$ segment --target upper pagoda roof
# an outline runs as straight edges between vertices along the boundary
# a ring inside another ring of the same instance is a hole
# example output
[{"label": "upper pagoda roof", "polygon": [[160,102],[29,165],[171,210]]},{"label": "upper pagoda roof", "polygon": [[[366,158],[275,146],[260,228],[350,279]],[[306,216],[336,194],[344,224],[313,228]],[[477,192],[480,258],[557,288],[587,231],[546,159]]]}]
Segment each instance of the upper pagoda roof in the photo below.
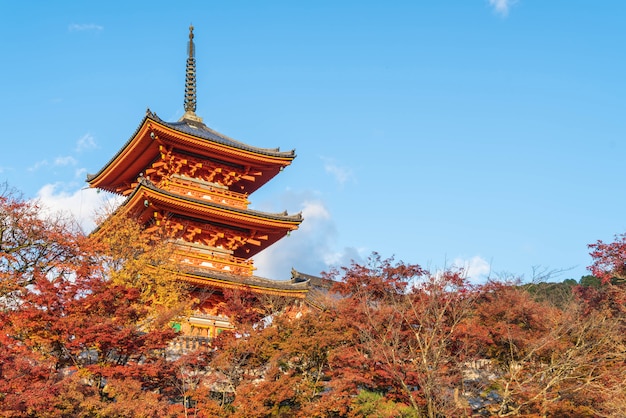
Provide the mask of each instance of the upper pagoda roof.
[{"label": "upper pagoda roof", "polygon": [[99,172],[87,175],[87,181],[91,187],[101,188],[116,193],[120,187],[128,187],[159,157],[164,147],[172,149],[176,152],[189,154],[199,157],[218,161],[245,169],[250,174],[238,183],[240,188],[236,191],[249,194],[258,189],[291,163],[295,156],[295,150],[281,151],[277,148],[259,148],[240,142],[209,128],[203,122],[185,118],[177,122],[165,122],[148,109],[146,115],[133,135]]},{"label": "upper pagoda roof", "polygon": [[182,120],[175,122],[168,122],[161,120],[155,113],[151,113],[148,109],[149,117],[179,132],[195,136],[231,147],[267,156],[285,159],[291,159],[295,158],[295,150],[285,151],[281,151],[280,148],[265,148],[255,147],[236,140],[218,132],[208,127],[202,122],[190,119],[183,118]]}]

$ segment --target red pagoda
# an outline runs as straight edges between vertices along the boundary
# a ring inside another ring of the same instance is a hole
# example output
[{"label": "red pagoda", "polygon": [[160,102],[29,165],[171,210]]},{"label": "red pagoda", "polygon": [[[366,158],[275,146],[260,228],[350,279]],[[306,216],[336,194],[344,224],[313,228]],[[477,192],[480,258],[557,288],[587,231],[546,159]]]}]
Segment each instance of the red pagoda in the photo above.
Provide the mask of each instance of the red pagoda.
[{"label": "red pagoda", "polygon": [[185,113],[178,122],[165,122],[149,109],[136,131],[117,153],[98,173],[88,176],[87,182],[92,187],[127,196],[117,213],[131,215],[147,229],[173,240],[175,247],[174,258],[183,267],[173,280],[183,280],[199,291],[210,289],[210,298],[201,303],[183,327],[184,333],[211,338],[223,329],[232,328],[227,318],[216,314],[216,307],[223,302],[223,289],[242,289],[259,293],[301,298],[313,304],[316,278],[293,271],[291,281],[278,281],[255,276],[252,257],[296,229],[302,221],[302,214],[268,213],[249,209],[249,196],[290,164],[295,157],[295,152],[254,147],[228,137],[207,127],[196,113],[196,78],[193,25],[189,35],[184,104]]}]

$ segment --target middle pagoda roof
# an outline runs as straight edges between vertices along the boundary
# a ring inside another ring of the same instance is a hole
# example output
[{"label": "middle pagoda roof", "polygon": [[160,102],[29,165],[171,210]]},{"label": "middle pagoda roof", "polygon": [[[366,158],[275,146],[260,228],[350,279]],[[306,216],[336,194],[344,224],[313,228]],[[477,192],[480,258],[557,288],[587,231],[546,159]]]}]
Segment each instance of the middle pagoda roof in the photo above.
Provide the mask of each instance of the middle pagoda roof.
[{"label": "middle pagoda roof", "polygon": [[136,131],[107,164],[98,173],[86,176],[90,186],[116,193],[122,193],[133,188],[139,176],[156,161],[164,150],[170,150],[174,153],[213,161],[233,168],[244,173],[233,190],[240,193],[251,194],[266,183],[292,162],[296,155],[294,150],[282,151],[277,148],[263,148],[255,147],[233,139],[210,128],[198,120],[184,118],[177,122],[165,122],[149,109]]},{"label": "middle pagoda roof", "polygon": [[147,223],[154,215],[154,210],[161,210],[171,215],[178,214],[187,220],[195,219],[202,223],[212,223],[231,228],[252,232],[257,236],[264,237],[255,245],[246,245],[235,251],[234,255],[248,259],[298,228],[303,219],[301,213],[290,215],[285,212],[281,213],[270,213],[248,209],[243,209],[173,193],[157,187],[148,180],[142,178],[134,190],[119,209],[124,213],[133,213],[142,223]]}]

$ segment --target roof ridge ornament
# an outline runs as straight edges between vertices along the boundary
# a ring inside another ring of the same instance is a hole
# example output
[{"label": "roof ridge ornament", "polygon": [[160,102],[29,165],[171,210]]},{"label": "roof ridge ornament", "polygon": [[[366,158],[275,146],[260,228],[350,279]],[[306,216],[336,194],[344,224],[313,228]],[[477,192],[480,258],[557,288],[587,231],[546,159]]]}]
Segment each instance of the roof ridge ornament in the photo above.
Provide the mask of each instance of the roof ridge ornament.
[{"label": "roof ridge ornament", "polygon": [[195,46],[193,40],[194,36],[193,32],[194,28],[191,24],[189,28],[188,56],[186,66],[185,94],[184,105],[185,112],[180,121],[187,119],[202,123],[202,119],[195,114],[196,108],[196,74],[195,51]]}]

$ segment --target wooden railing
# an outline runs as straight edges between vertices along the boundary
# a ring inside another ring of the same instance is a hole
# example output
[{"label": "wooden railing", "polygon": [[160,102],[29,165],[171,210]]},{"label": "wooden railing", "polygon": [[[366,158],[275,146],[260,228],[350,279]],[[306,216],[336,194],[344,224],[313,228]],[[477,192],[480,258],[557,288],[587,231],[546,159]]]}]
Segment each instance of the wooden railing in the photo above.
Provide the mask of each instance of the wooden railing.
[{"label": "wooden railing", "polygon": [[164,182],[161,187],[169,191],[180,195],[192,197],[196,199],[204,199],[216,203],[238,208],[245,209],[249,206],[249,202],[246,195],[208,184],[201,184],[197,181],[180,178],[171,178]]},{"label": "wooden railing", "polygon": [[174,259],[183,265],[187,265],[192,267],[205,268],[221,272],[245,276],[252,276],[254,269],[253,261],[249,259],[244,259],[216,251],[206,250],[200,250],[191,246],[178,245],[174,253]]},{"label": "wooden railing", "polygon": [[205,350],[209,348],[212,340],[210,337],[194,336],[184,335],[186,336],[180,336],[176,338],[171,342],[170,346],[170,350],[175,352],[184,353],[201,349]]}]

